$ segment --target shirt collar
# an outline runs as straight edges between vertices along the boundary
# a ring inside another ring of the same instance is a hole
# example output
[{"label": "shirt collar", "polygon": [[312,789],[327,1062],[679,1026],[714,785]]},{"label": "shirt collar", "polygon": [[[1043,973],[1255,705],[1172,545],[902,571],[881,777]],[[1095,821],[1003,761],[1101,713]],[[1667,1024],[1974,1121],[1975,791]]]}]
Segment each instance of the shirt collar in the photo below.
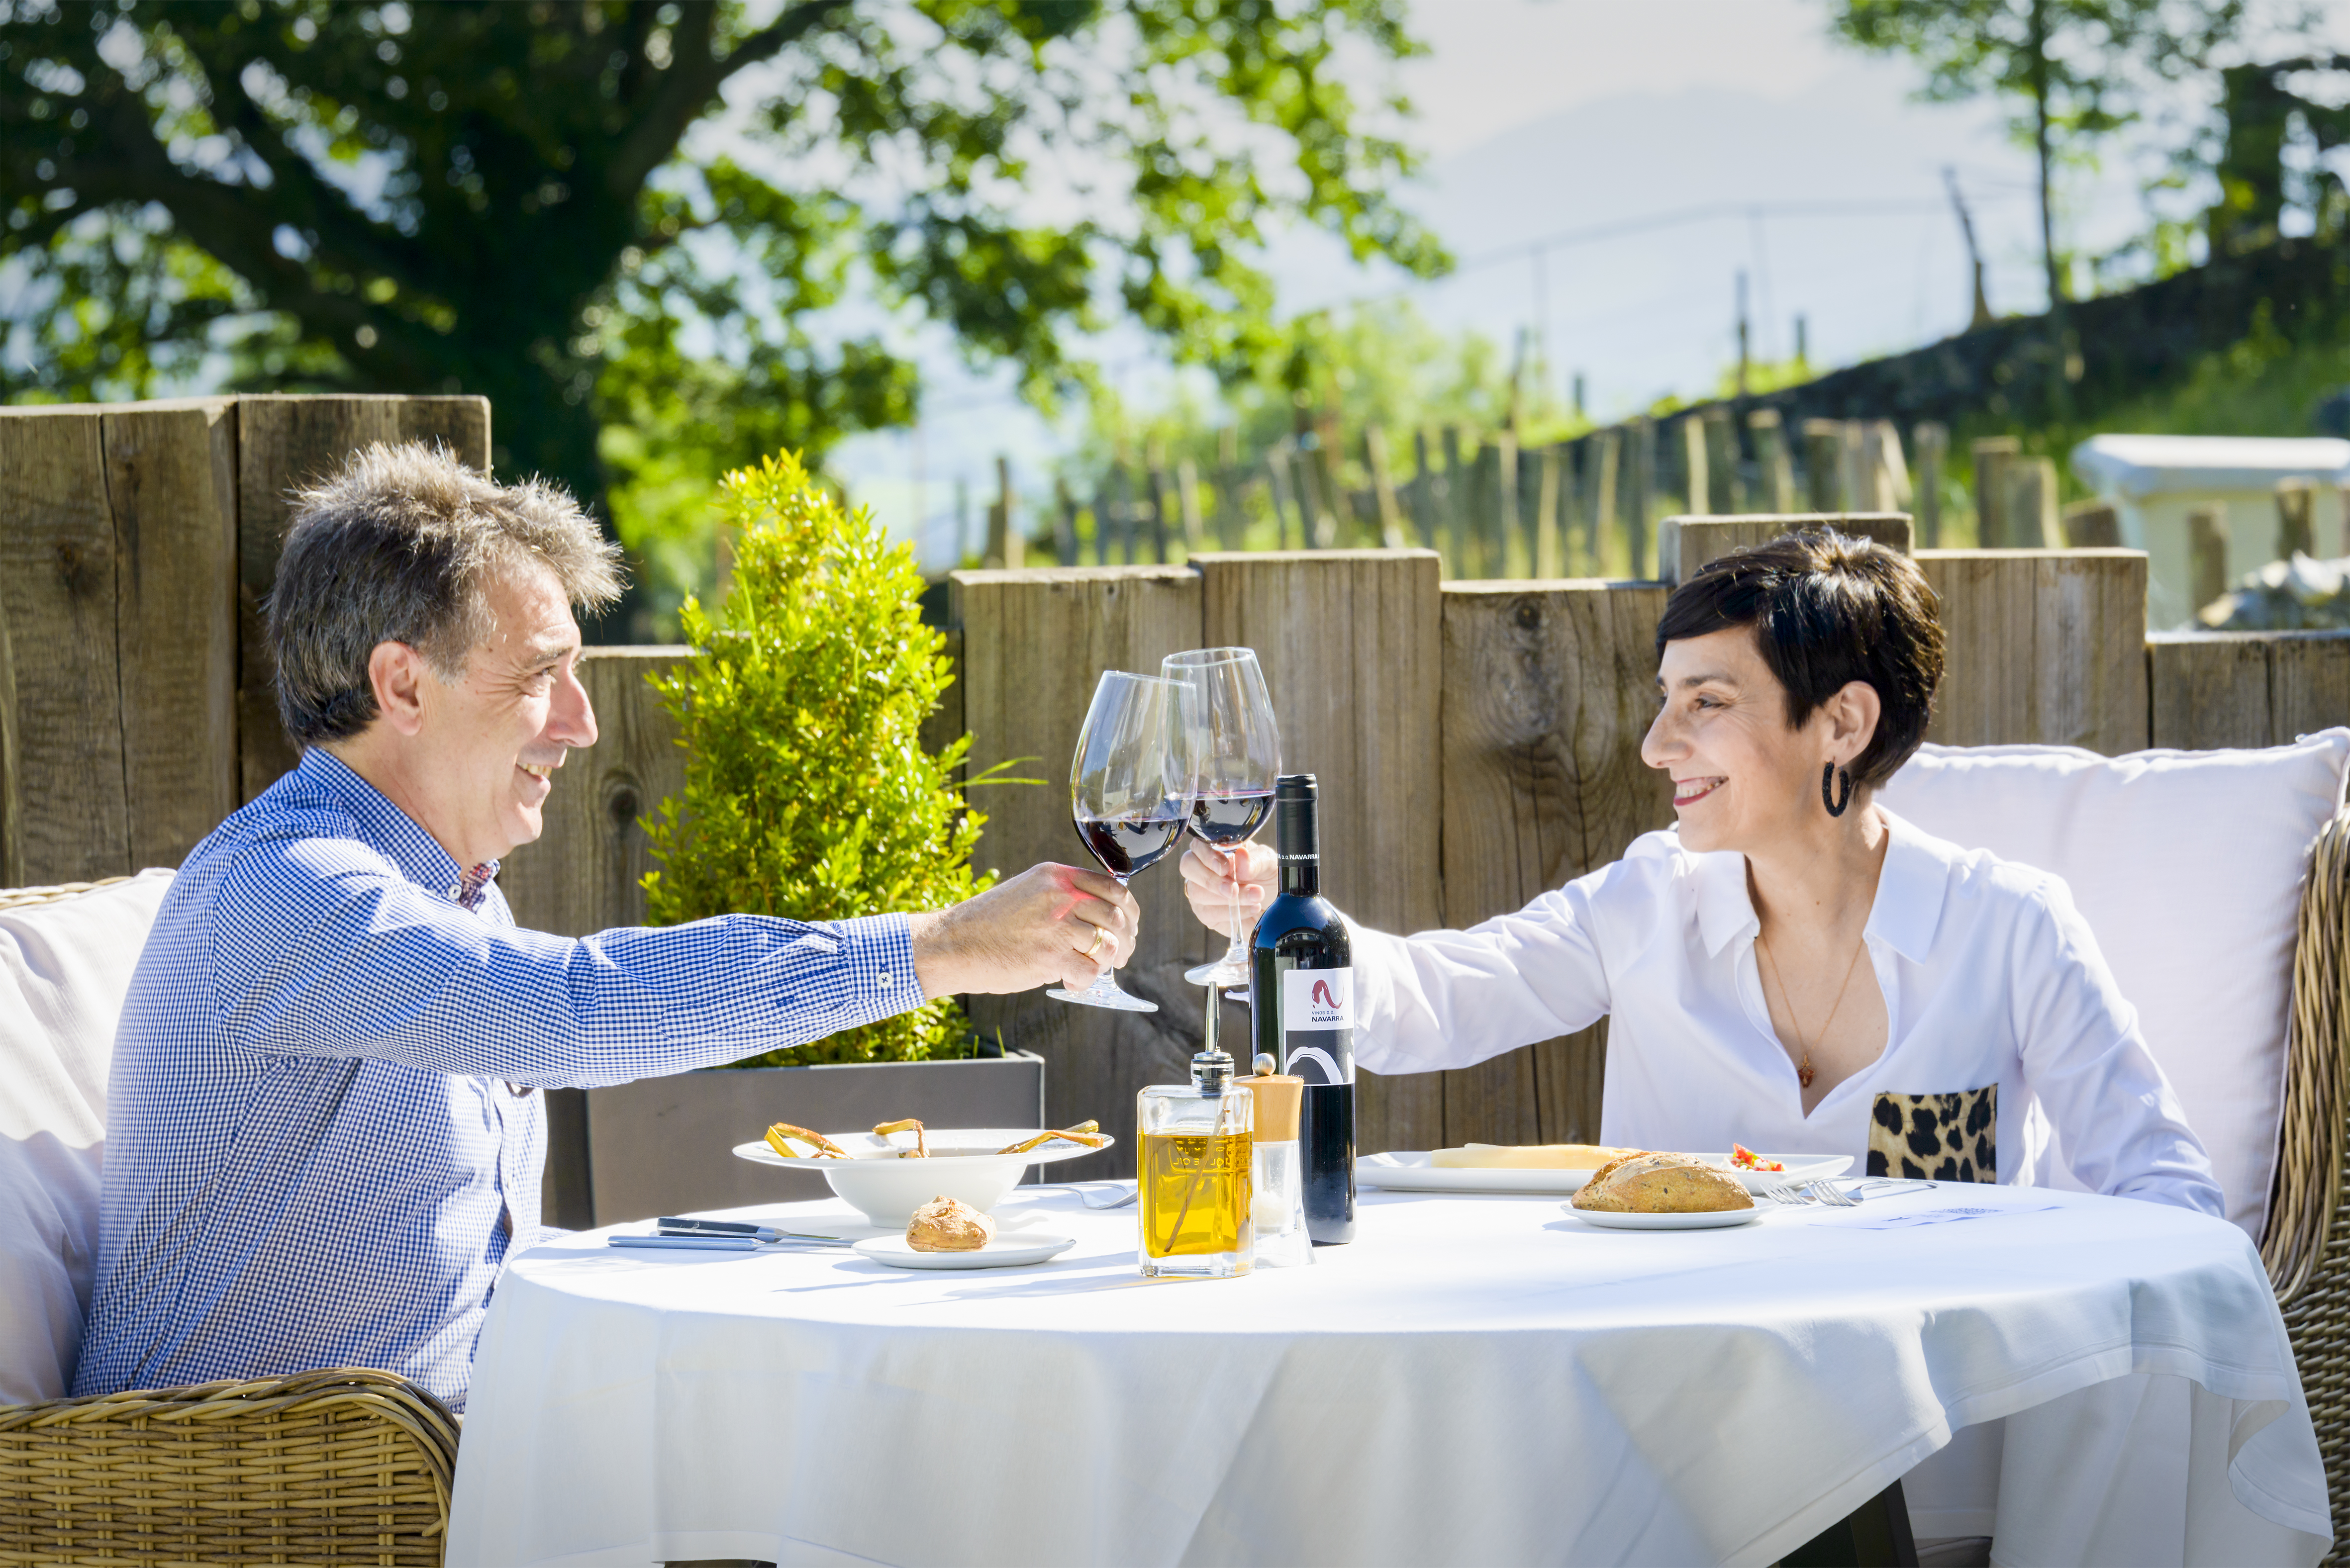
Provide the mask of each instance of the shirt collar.
[{"label": "shirt collar", "polygon": [[306,748],[298,767],[305,779],[326,791],[348,810],[360,827],[363,840],[385,854],[411,881],[436,894],[471,905],[478,899],[481,887],[496,876],[502,862],[494,859],[476,868],[484,874],[477,879],[467,873],[430,834],[365,779],[321,746]]},{"label": "shirt collar", "polygon": [[[1888,840],[1877,892],[1864,938],[1880,940],[1911,962],[1924,961],[1939,922],[1949,882],[1948,857],[1938,852],[1937,842],[1887,810]],[[1759,921],[1749,897],[1745,857],[1733,851],[1696,855],[1697,918],[1709,954],[1718,956],[1731,941],[1759,933]]]}]

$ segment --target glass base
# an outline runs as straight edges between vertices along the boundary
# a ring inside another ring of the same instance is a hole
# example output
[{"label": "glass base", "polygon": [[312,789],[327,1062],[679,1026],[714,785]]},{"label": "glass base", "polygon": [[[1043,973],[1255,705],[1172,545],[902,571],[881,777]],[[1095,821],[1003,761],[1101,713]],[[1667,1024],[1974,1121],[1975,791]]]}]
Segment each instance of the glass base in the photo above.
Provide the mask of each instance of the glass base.
[{"label": "glass base", "polygon": [[1248,1274],[1252,1269],[1252,1256],[1240,1252],[1222,1252],[1211,1254],[1180,1254],[1160,1258],[1144,1258],[1140,1262],[1140,1272],[1145,1277],[1196,1278],[1232,1278]]},{"label": "glass base", "polygon": [[1137,1012],[1151,1012],[1159,1011],[1157,1004],[1131,995],[1118,987],[1105,976],[1083,992],[1074,992],[1062,988],[1051,988],[1045,994],[1054,999],[1068,1002]]},{"label": "glass base", "polygon": [[1245,986],[1250,981],[1250,967],[1244,962],[1232,962],[1228,957],[1212,962],[1193,967],[1186,971],[1184,978],[1188,983],[1203,986],[1215,985],[1229,989]]}]

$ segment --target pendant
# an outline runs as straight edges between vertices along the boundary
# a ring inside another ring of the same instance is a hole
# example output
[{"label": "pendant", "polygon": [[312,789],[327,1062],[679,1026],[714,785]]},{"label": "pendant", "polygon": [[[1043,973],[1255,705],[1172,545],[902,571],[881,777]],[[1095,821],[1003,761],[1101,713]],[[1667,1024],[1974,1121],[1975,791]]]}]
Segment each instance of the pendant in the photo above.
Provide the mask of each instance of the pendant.
[{"label": "pendant", "polygon": [[1799,1066],[1798,1072],[1799,1085],[1804,1088],[1808,1089],[1814,1080],[1815,1071],[1810,1064],[1807,1057]]}]

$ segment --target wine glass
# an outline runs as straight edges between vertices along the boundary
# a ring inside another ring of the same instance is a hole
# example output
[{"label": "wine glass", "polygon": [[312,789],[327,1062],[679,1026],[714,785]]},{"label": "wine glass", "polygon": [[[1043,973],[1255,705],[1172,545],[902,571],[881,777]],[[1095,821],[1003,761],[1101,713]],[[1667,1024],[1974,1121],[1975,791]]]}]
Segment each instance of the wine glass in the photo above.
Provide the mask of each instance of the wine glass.
[{"label": "wine glass", "polygon": [[[1234,851],[1256,832],[1270,814],[1280,762],[1280,743],[1275,716],[1256,656],[1248,647],[1191,649],[1164,659],[1161,675],[1183,681],[1196,695],[1191,713],[1199,731],[1193,743],[1199,790],[1190,825],[1191,831],[1230,860]],[[1229,949],[1220,960],[1186,971],[1190,983],[1233,988],[1249,984],[1250,964],[1238,903],[1232,913]]]},{"label": "wine glass", "polygon": [[[1191,813],[1196,784],[1191,749],[1200,727],[1188,715],[1196,696],[1182,681],[1113,670],[1101,674],[1071,763],[1072,810],[1078,836],[1091,855],[1121,886],[1175,846]],[[1156,1012],[1156,1004],[1127,993],[1115,983],[1113,967],[1104,962],[1093,984],[1081,992],[1055,988],[1046,993],[1057,1000],[1128,1011]]]}]

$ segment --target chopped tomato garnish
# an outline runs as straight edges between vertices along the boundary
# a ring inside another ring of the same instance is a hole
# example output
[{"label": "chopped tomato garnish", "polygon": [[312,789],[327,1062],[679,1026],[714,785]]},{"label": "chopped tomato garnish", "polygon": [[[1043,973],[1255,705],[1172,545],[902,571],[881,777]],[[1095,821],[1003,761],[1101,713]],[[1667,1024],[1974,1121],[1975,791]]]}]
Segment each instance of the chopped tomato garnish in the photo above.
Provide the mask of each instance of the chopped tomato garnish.
[{"label": "chopped tomato garnish", "polygon": [[1733,1168],[1761,1171],[1783,1171],[1786,1168],[1782,1161],[1766,1161],[1754,1152],[1733,1141],[1731,1163]]}]

